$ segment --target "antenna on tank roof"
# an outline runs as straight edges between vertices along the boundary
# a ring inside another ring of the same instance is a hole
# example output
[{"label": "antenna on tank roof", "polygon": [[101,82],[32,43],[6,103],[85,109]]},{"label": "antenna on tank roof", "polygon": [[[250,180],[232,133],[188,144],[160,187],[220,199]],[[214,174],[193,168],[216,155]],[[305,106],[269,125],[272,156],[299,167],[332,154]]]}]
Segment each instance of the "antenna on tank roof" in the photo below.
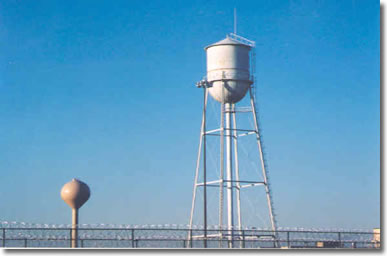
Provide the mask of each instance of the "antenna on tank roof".
[{"label": "antenna on tank roof", "polygon": [[237,34],[237,19],[236,8],[234,8],[234,34]]}]

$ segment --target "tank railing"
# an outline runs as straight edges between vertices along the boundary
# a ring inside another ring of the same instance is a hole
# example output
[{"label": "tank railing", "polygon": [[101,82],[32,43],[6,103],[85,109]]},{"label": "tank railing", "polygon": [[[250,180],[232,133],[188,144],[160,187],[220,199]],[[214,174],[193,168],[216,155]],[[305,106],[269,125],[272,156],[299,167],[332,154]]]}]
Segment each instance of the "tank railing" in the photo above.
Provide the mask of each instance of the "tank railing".
[{"label": "tank railing", "polygon": [[230,33],[226,36],[228,37],[243,44],[245,44],[252,47],[255,47],[255,42],[253,41],[238,35],[233,33]]},{"label": "tank railing", "polygon": [[[244,229],[240,230],[234,229],[233,240],[233,247],[238,248],[275,248],[279,247],[286,248],[380,248],[380,240],[375,238],[380,234],[376,232],[303,230],[290,230],[283,229],[274,231],[270,230],[248,229]],[[184,228],[79,228],[79,233],[78,242],[79,247],[126,248],[138,248],[142,247],[147,248],[203,248],[204,234],[204,230],[196,228],[192,229]],[[70,247],[71,243],[75,238],[71,237],[71,228],[53,228],[47,227],[43,228],[29,227],[25,228],[9,227],[3,227],[1,233],[2,235],[0,239],[2,247]],[[207,229],[208,235],[207,239],[208,247],[217,248],[227,248],[230,234],[228,229]],[[187,239],[187,231],[191,234],[190,239]]]},{"label": "tank railing", "polygon": [[203,77],[201,81],[196,82],[195,86],[198,88],[202,88],[204,87],[208,88],[212,87],[212,82],[217,81],[250,81],[250,86],[251,88],[255,88],[256,86],[254,85],[255,77],[254,75],[249,75],[249,76],[248,80],[243,79],[229,78],[224,78],[224,77],[217,79],[212,79],[211,82],[208,81],[207,76]]}]

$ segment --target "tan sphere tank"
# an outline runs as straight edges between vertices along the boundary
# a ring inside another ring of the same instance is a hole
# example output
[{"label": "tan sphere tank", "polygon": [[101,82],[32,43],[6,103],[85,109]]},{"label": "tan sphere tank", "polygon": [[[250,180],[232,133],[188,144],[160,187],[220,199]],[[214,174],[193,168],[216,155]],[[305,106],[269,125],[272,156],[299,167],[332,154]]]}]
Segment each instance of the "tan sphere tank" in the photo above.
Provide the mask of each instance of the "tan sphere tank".
[{"label": "tan sphere tank", "polygon": [[78,209],[89,199],[90,195],[90,190],[88,186],[88,185],[81,181],[76,179],[73,179],[73,180],[69,182],[64,185],[61,191],[61,198],[73,209]]}]

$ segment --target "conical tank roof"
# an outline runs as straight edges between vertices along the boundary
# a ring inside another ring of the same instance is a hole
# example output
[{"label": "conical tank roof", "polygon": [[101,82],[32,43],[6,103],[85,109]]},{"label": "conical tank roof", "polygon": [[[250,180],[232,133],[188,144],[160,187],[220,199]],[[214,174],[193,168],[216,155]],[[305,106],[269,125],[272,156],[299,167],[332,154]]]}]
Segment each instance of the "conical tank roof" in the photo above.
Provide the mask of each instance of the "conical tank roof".
[{"label": "conical tank roof", "polygon": [[250,46],[242,43],[231,38],[227,36],[226,38],[217,42],[206,47],[205,46],[205,50],[206,50],[211,47],[221,45],[238,45],[245,46],[250,48]]}]

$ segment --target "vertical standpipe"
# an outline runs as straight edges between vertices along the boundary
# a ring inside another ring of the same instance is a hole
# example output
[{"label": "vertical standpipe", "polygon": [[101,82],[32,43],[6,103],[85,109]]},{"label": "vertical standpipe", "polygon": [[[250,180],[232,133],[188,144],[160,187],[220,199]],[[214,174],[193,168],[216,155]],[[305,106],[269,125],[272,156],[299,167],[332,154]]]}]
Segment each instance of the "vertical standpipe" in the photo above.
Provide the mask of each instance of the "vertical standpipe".
[{"label": "vertical standpipe", "polygon": [[232,158],[232,143],[231,128],[232,130],[231,121],[231,104],[227,102],[225,109],[225,113],[226,117],[225,119],[226,153],[226,173],[227,183],[226,181],[227,187],[227,215],[228,233],[229,247],[232,248],[233,246],[233,226],[234,226],[233,222],[234,218],[233,213],[233,191]]}]

